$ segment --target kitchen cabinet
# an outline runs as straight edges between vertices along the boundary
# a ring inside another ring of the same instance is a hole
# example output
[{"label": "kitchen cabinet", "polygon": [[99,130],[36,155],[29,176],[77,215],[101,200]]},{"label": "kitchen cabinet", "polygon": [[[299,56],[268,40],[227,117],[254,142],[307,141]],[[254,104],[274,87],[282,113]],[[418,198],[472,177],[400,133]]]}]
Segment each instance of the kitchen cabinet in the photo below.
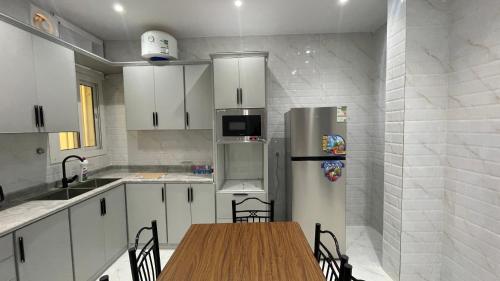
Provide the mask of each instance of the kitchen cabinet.
[{"label": "kitchen cabinet", "polygon": [[40,111],[42,125],[40,127],[40,132],[50,132],[79,131],[79,120],[77,94],[76,72],[74,56],[74,52],[64,47],[37,36],[33,36],[34,65],[36,76],[36,89]]},{"label": "kitchen cabinet", "polygon": [[164,130],[171,129],[185,129],[185,119],[184,90],[183,69],[183,65],[174,65],[170,66],[155,66],[154,69],[155,101],[156,107],[157,121],[156,128]]},{"label": "kitchen cabinet", "polygon": [[73,51],[10,25],[4,22],[0,22],[0,42],[2,67],[0,71],[0,83],[2,87],[0,94],[0,133],[54,132],[65,131],[77,131],[79,127],[77,104],[76,72]]},{"label": "kitchen cabinet", "polygon": [[215,209],[214,184],[167,184],[167,210],[168,232],[168,244],[178,244],[186,232],[192,224],[209,223],[215,223]]},{"label": "kitchen cabinet", "polygon": [[228,57],[214,58],[213,62],[214,76],[214,85],[215,109],[240,108],[266,108],[266,57],[256,56],[254,57]]},{"label": "kitchen cabinet", "polygon": [[123,67],[127,130],[155,130],[212,129],[213,96],[211,70],[208,64],[194,65],[140,66]]},{"label": "kitchen cabinet", "polygon": [[183,66],[175,65],[177,66],[132,66],[123,68],[125,97],[127,128],[128,130],[185,129],[184,110],[184,91]]},{"label": "kitchen cabinet", "polygon": [[[126,187],[127,209],[128,222],[129,244],[134,243],[137,232],[143,227],[150,226],[152,220],[156,220],[158,229],[159,243],[163,244],[167,244],[167,219],[166,215],[165,190],[164,184],[144,184],[127,184]],[[144,237],[144,241],[150,238]]]},{"label": "kitchen cabinet", "polygon": [[73,251],[75,278],[76,281],[83,280],[95,279],[98,272],[108,263],[114,260],[127,246],[126,225],[125,194],[123,185],[100,195],[87,200],[70,208],[71,227]]},{"label": "kitchen cabinet", "polygon": [[33,51],[31,34],[4,22],[0,20],[0,34],[1,38],[0,43],[0,60],[2,64],[0,68],[0,84],[2,88],[0,92],[0,132],[5,133],[19,133],[38,132],[35,122],[35,116],[34,107],[37,103],[35,79],[35,72],[33,64]]},{"label": "kitchen cabinet", "polygon": [[72,257],[70,235],[70,229],[68,215],[68,210],[64,210],[18,230],[15,233],[15,239],[17,247],[17,258],[19,281],[37,281],[41,280],[60,281],[64,281],[73,280]]},{"label": "kitchen cabinet", "polygon": [[185,71],[185,83],[186,121],[186,129],[213,129],[213,91],[211,69],[210,65],[204,64],[199,65],[187,65],[184,67]]},{"label": "kitchen cabinet", "polygon": [[127,130],[151,130],[155,129],[155,111],[154,74],[153,66],[131,66],[123,68],[124,90],[125,100],[126,118]]},{"label": "kitchen cabinet", "polygon": [[14,251],[13,244],[13,238],[11,233],[7,235],[0,238],[0,275],[2,278],[2,280],[9,281],[13,281],[17,280],[16,274],[15,263]]}]

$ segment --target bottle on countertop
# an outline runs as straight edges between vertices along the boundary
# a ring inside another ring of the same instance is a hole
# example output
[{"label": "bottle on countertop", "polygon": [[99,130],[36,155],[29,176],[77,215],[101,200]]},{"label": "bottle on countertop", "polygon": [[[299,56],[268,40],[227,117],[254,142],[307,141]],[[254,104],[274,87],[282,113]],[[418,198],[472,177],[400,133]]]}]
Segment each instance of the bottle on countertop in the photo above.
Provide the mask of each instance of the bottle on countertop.
[{"label": "bottle on countertop", "polygon": [[85,182],[88,178],[88,165],[89,163],[87,159],[85,158],[83,158],[84,160],[80,162],[80,170],[79,181],[81,182]]}]

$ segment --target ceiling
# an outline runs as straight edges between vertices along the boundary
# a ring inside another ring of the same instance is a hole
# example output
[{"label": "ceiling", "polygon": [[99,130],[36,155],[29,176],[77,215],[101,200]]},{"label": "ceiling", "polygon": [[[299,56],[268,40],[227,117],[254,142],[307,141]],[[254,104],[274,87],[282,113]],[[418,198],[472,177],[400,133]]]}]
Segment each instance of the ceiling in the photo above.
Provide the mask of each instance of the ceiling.
[{"label": "ceiling", "polygon": [[[340,5],[337,0],[242,0],[243,4],[239,9],[234,5],[233,0],[52,0],[31,0],[36,4],[47,10],[52,11],[89,32],[105,40],[138,40],[141,33],[151,29],[158,29],[166,31],[179,38],[224,36],[272,35],[281,34],[331,33],[356,32],[365,32],[374,31],[386,22],[387,0],[350,0],[344,5]],[[113,10],[113,4],[118,1],[125,7],[125,13],[119,14]]]}]

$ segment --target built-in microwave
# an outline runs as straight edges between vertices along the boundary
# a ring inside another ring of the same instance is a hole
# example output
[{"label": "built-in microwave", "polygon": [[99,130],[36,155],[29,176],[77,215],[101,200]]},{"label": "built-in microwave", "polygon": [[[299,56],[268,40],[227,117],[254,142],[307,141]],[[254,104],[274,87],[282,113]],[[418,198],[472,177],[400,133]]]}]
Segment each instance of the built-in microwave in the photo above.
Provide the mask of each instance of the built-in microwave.
[{"label": "built-in microwave", "polygon": [[266,109],[224,109],[222,110],[217,110],[217,142],[220,143],[249,142],[266,142]]}]

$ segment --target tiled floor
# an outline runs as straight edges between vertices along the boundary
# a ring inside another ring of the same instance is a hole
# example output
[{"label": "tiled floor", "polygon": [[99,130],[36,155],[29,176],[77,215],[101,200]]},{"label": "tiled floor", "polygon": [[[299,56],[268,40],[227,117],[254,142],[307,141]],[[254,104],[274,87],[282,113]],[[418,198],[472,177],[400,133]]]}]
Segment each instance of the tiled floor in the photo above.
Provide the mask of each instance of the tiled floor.
[{"label": "tiled floor", "polygon": [[[348,241],[347,242],[347,254],[350,258],[350,262],[353,266],[353,273],[356,278],[371,281],[393,281],[384,271],[381,266],[382,236],[372,228],[363,226],[357,226],[355,227],[348,227],[347,232]],[[104,274],[110,276],[109,281],[131,281],[128,253],[124,253]],[[160,250],[160,258],[163,267],[175,250]]]},{"label": "tiled floor", "polygon": [[382,268],[382,236],[376,231],[373,228],[365,226],[352,226],[347,228],[347,254],[350,260],[349,261],[353,266],[353,274],[357,279],[361,279],[369,281],[393,281],[385,272]]}]

